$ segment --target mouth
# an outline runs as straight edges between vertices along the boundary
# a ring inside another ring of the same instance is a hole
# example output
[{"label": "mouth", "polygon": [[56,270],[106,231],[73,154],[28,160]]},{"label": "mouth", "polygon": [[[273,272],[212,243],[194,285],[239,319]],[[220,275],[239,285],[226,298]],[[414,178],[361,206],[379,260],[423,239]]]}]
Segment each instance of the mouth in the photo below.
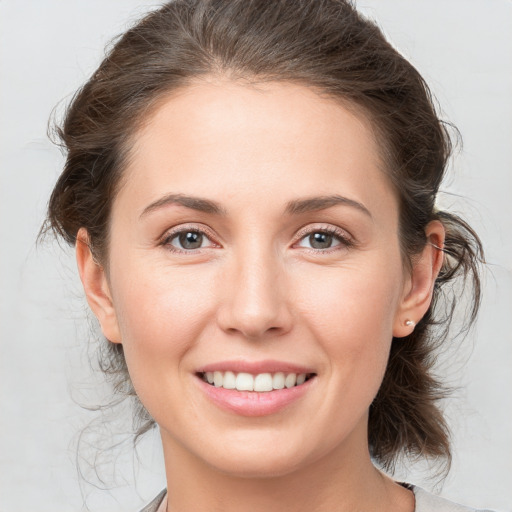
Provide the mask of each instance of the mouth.
[{"label": "mouth", "polygon": [[310,396],[316,397],[315,389],[318,375],[312,368],[288,362],[275,360],[250,361],[238,360],[231,360],[212,363],[196,369],[195,376],[199,389],[209,402],[232,414],[249,417],[273,415],[286,410],[294,410]]},{"label": "mouth", "polygon": [[245,372],[221,371],[206,371],[195,374],[206,383],[213,387],[246,392],[267,393],[274,391],[294,388],[299,387],[315,377],[316,373],[300,373],[286,372],[263,373],[253,374]]}]

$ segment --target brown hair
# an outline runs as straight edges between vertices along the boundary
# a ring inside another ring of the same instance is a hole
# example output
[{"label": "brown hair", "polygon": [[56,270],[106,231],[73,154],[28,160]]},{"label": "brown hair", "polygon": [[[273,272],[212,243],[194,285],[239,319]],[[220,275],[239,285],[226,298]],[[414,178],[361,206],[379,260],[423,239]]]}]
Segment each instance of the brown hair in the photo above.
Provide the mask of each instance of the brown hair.
[{"label": "brown hair", "polygon": [[[290,81],[310,87],[346,103],[355,105],[369,117],[380,141],[387,172],[399,196],[400,236],[404,261],[408,262],[424,247],[426,223],[438,218],[447,230],[444,265],[436,282],[432,305],[410,336],[393,342],[389,362],[382,386],[369,411],[369,442],[372,455],[383,467],[391,468],[400,454],[450,459],[449,436],[438,402],[445,390],[432,374],[435,351],[447,336],[457,296],[450,282],[456,277],[471,278],[473,293],[466,328],[475,320],[480,296],[478,265],[483,259],[481,243],[471,228],[458,217],[435,209],[435,200],[452,148],[446,124],[438,118],[429,89],[416,69],[387,42],[377,26],[360,15],[348,0],[176,0],[147,15],[117,41],[92,77],[73,98],[58,134],[67,152],[67,162],[50,198],[46,227],[73,244],[79,227],[88,229],[92,251],[103,265],[107,266],[109,213],[129,153],[131,137],[161,98],[203,76],[224,75],[234,80],[259,81]],[[113,378],[116,392],[134,396],[124,358],[122,345],[107,343],[101,359],[103,370]],[[150,428],[154,422],[139,403],[139,434]]]}]

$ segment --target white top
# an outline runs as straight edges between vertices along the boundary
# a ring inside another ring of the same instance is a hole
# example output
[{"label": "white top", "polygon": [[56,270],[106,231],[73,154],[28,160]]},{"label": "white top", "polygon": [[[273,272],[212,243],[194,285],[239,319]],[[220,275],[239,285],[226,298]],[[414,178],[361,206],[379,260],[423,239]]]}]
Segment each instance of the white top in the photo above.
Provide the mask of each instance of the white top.
[{"label": "white top", "polygon": [[[415,496],[415,512],[492,512],[488,510],[479,510],[464,506],[447,500],[438,496],[432,494],[416,486],[408,485],[405,486],[412,490]],[[165,512],[167,505],[167,495],[165,491],[162,491],[152,502],[139,512]]]},{"label": "white top", "polygon": [[415,507],[415,512],[492,512],[488,510],[479,510],[464,506],[447,500],[438,496],[432,494],[416,486],[409,486],[414,493],[416,502]]}]

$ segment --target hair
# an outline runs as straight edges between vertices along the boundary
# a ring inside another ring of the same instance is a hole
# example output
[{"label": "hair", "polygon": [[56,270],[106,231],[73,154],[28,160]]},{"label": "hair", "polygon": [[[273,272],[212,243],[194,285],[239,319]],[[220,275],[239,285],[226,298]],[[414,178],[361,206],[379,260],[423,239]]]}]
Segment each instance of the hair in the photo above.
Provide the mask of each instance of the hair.
[{"label": "hair", "polygon": [[[458,278],[471,286],[470,306],[463,328],[468,328],[475,319],[480,301],[479,264],[484,261],[480,239],[460,217],[436,209],[435,201],[452,149],[448,124],[439,119],[429,88],[416,69],[388,43],[378,27],[360,14],[349,0],[175,0],[150,13],[117,40],[90,79],[75,95],[57,132],[67,153],[66,165],[52,192],[43,232],[51,231],[73,245],[79,228],[87,228],[92,255],[108,270],[109,216],[130,152],[130,141],[161,99],[201,78],[222,77],[245,82],[291,82],[309,87],[347,105],[353,105],[369,119],[377,137],[389,179],[397,193],[399,205],[399,236],[404,261],[409,265],[426,244],[425,228],[431,220],[441,220],[446,230],[443,267],[436,281],[430,308],[409,336],[392,342],[388,366],[380,389],[370,408],[368,434],[372,458],[389,470],[402,455],[450,461],[449,433],[439,402],[446,390],[433,373],[436,351],[445,341],[459,293],[451,281]],[[101,368],[112,378],[116,394],[134,396],[121,344],[106,343],[101,353]],[[139,402],[137,411],[138,435],[150,429],[154,422]]]}]

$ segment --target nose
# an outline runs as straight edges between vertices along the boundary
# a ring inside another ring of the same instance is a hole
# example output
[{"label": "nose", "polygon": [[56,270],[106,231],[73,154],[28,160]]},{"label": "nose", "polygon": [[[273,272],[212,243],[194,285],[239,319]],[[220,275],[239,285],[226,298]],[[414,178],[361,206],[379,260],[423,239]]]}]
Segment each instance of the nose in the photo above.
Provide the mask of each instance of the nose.
[{"label": "nose", "polygon": [[286,292],[284,271],[277,257],[272,254],[272,250],[264,251],[248,251],[234,257],[221,285],[223,289],[222,294],[223,299],[217,314],[218,322],[221,329],[228,333],[233,334],[237,333],[250,340],[259,340],[284,334],[292,328],[292,315],[289,301],[290,297]]}]

